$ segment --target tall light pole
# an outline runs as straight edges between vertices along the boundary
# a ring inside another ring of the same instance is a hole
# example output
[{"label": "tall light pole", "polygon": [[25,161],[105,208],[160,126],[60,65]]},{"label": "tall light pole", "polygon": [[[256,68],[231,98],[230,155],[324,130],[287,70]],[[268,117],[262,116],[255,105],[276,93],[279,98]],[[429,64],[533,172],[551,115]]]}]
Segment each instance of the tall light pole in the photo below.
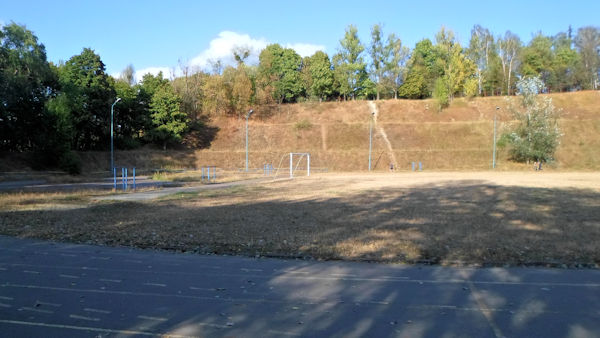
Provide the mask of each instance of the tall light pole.
[{"label": "tall light pole", "polygon": [[253,112],[252,108],[246,115],[246,154],[245,167],[245,171],[248,172],[248,120],[250,116]]},{"label": "tall light pole", "polygon": [[376,112],[372,112],[370,118],[370,128],[369,147],[369,163],[368,170],[371,171],[371,164],[372,146],[372,134],[373,120],[375,113]]},{"label": "tall light pole", "polygon": [[122,98],[117,98],[113,104],[111,106],[111,129],[110,133],[111,141],[110,145],[111,155],[111,167],[110,169],[112,173],[114,170],[114,156],[113,137],[113,121],[114,111],[114,107],[121,99]]},{"label": "tall light pole", "polygon": [[494,116],[494,120],[493,129],[494,127],[493,134],[493,159],[492,164],[494,170],[496,166],[496,125],[497,111],[501,108],[498,106],[497,105],[496,110]]}]

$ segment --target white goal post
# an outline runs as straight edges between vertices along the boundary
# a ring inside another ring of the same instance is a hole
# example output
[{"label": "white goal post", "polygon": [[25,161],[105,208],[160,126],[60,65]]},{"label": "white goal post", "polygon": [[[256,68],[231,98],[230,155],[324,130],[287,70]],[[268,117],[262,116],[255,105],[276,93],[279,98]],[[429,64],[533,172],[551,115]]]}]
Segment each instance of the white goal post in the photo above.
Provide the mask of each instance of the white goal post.
[{"label": "white goal post", "polygon": [[[289,154],[290,158],[290,178],[293,178],[293,171],[298,168],[299,165],[302,159],[302,158],[306,157],[307,176],[310,176],[310,153],[291,153]],[[295,169],[293,165],[294,161],[294,155],[299,156],[300,156],[297,163]]]},{"label": "white goal post", "polygon": [[[293,173],[297,170],[303,158],[306,158],[306,164],[307,176],[310,176],[310,153],[289,153],[289,171],[290,178],[294,177]],[[284,154],[281,158],[281,159],[275,173],[275,177],[278,174],[280,169],[284,169],[281,166],[281,165],[284,159],[288,154]],[[296,164],[294,168],[294,157],[295,155],[298,159]]]}]

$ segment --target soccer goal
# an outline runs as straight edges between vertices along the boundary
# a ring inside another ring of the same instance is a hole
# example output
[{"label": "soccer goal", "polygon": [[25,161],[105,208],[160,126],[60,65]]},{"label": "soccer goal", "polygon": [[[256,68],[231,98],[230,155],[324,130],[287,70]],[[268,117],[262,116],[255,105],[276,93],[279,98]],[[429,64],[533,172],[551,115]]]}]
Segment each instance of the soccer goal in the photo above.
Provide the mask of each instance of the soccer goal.
[{"label": "soccer goal", "polygon": [[282,164],[285,157],[289,156],[289,172],[290,178],[294,178],[294,173],[301,171],[306,170],[308,176],[310,176],[310,153],[290,153],[282,156],[278,167],[275,176],[277,176],[277,174],[281,168],[281,164]]}]

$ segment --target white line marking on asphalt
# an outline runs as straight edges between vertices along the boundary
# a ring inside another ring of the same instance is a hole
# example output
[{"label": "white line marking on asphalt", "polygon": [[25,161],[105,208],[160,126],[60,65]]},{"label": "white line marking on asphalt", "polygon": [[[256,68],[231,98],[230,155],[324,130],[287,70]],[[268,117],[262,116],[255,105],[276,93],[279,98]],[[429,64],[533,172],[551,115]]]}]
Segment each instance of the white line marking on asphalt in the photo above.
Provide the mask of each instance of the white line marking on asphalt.
[{"label": "white line marking on asphalt", "polygon": [[286,332],[274,330],[268,330],[269,333],[272,333],[277,335],[294,336],[301,336],[301,334],[300,333]]},{"label": "white line marking on asphalt", "polygon": [[1,268],[0,266],[0,271],[7,271],[7,269],[5,268]]},{"label": "white line marking on asphalt", "polygon": [[[340,278],[323,276],[289,276],[284,274],[276,275],[250,275],[231,273],[200,273],[184,272],[136,270],[126,269],[97,269],[104,271],[124,272],[131,273],[145,273],[159,275],[166,275],[204,276],[235,277],[263,279],[275,278],[296,279],[302,280],[304,279],[311,280],[338,280]],[[499,281],[480,281],[475,280],[469,281],[476,285],[496,285],[519,286],[581,287],[600,287],[600,283],[576,283],[554,282],[521,282]],[[440,279],[436,280],[428,279],[401,279],[391,280],[384,278],[346,278],[345,281],[362,281],[385,282],[408,283],[452,284],[463,284],[468,282],[468,279]],[[284,272],[287,274],[309,274],[310,272],[299,271],[273,270],[276,272]],[[15,266],[41,267],[48,268],[48,266],[35,265],[31,264],[16,264],[9,264]],[[51,268],[70,269],[82,269],[81,267],[65,266],[54,266]]]},{"label": "white line marking on asphalt", "polygon": [[[193,336],[188,336],[169,334],[147,332],[130,330],[121,330],[79,326],[70,325],[50,324],[38,322],[30,322],[10,320],[6,320],[0,319],[0,323],[18,325],[35,326],[52,328],[67,329],[85,331],[90,331],[123,335],[139,335],[157,337],[162,337],[166,336],[174,338],[193,338]],[[225,326],[219,325],[211,325],[220,328],[226,328]],[[204,323],[199,323],[200,326]],[[210,326],[208,323],[206,326]]]},{"label": "white line marking on asphalt", "polygon": [[28,307],[22,307],[18,310],[20,311],[24,310],[36,312],[43,313],[52,314],[55,312],[53,311],[41,309],[39,309]]},{"label": "white line marking on asphalt", "polygon": [[100,319],[99,318],[83,316],[71,314],[71,315],[68,316],[73,319],[77,319],[91,321],[100,321]]},{"label": "white line marking on asphalt", "polygon": [[49,306],[56,307],[60,307],[61,305],[62,304],[52,303],[44,302],[40,301],[36,301],[36,304]]},{"label": "white line marking on asphalt", "polygon": [[143,263],[143,262],[139,260],[134,260],[126,259],[122,261],[126,262],[139,264]]},{"label": "white line marking on asphalt", "polygon": [[63,278],[79,279],[81,277],[73,275],[60,274],[59,276]]},{"label": "white line marking on asphalt", "polygon": [[409,278],[410,277],[398,276],[381,276],[381,278],[388,279],[397,279],[408,280]]},{"label": "white line marking on asphalt", "polygon": [[190,286],[189,289],[194,290],[210,291],[214,291],[214,287],[213,289],[209,288],[205,288],[197,287]]},{"label": "white line marking on asphalt", "polygon": [[333,273],[329,274],[330,276],[341,277],[358,277],[357,275],[353,274],[344,274]]},{"label": "white line marking on asphalt", "polygon": [[494,318],[492,314],[492,309],[488,308],[484,301],[482,296],[477,289],[475,285],[470,281],[468,284],[474,299],[480,311],[485,318],[489,325],[492,330],[497,338],[501,338],[505,337],[502,332],[499,326],[495,323]]},{"label": "white line marking on asphalt", "polygon": [[166,284],[154,283],[143,283],[143,285],[152,286],[162,287],[166,287],[167,286]]},{"label": "white line marking on asphalt", "polygon": [[254,269],[246,268],[242,268],[239,270],[246,272],[261,272],[265,270],[262,269]]},{"label": "white line marking on asphalt", "polygon": [[69,257],[77,257],[77,255],[73,254],[69,254],[61,253],[60,256]]},{"label": "white line marking on asphalt", "polygon": [[99,281],[105,282],[120,283],[122,282],[122,280],[114,279],[99,279]]},{"label": "white line marking on asphalt", "polygon": [[110,257],[103,257],[93,256],[91,257],[90,258],[90,259],[99,260],[110,260]]},{"label": "white line marking on asphalt", "polygon": [[10,297],[0,296],[0,299],[7,300],[12,300],[15,298]]},{"label": "white line marking on asphalt", "polygon": [[112,312],[110,311],[97,309],[89,308],[84,308],[84,311],[88,312],[99,313],[105,314],[109,314]]},{"label": "white line marking on asphalt", "polygon": [[23,273],[36,274],[40,274],[40,272],[36,271],[27,270],[23,270]]},{"label": "white line marking on asphalt", "polygon": [[0,307],[10,308],[12,306],[8,304],[0,303]]},{"label": "white line marking on asphalt", "polygon": [[138,318],[147,320],[160,321],[166,321],[170,320],[168,318],[160,317],[156,317],[140,315],[136,317]]}]

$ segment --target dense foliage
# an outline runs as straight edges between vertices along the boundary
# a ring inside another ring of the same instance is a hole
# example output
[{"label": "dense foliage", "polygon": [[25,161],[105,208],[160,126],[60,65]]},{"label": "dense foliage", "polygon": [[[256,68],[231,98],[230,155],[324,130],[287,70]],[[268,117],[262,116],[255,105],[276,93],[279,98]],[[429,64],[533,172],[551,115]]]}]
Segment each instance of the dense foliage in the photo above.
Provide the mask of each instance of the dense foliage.
[{"label": "dense foliage", "polygon": [[[245,64],[251,50],[240,45],[231,51],[237,64],[224,67],[217,59],[211,72],[204,72],[180,65],[180,77],[166,80],[162,75],[146,75],[136,81],[134,67],[129,65],[118,79],[108,76],[100,56],[94,50],[87,48],[64,63],[53,65],[47,61],[45,49],[34,34],[23,26],[12,23],[0,28],[0,151],[35,152],[40,166],[57,166],[73,172],[78,162],[71,150],[107,150],[110,143],[110,108],[117,98],[122,98],[114,107],[115,143],[117,148],[132,148],[151,143],[162,148],[184,144],[194,147],[209,145],[217,130],[207,125],[208,118],[215,116],[243,117],[253,105],[289,103],[310,100],[330,100],[406,98],[412,99],[435,98],[439,109],[443,109],[457,96],[515,95],[522,78],[538,78],[545,83],[544,92],[555,92],[596,89],[600,86],[600,28],[589,26],[548,36],[538,32],[527,45],[516,35],[509,31],[497,36],[481,25],[474,26],[468,44],[461,45],[451,30],[442,27],[433,40],[427,39],[420,40],[411,51],[395,33],[384,35],[382,25],[373,25],[368,44],[360,40],[357,28],[351,25],[346,28],[337,50],[331,57],[322,50],[303,58],[294,50],[277,44],[267,45],[260,53],[258,66]],[[532,153],[514,152],[514,158],[548,160],[555,144],[544,143],[547,150]],[[528,106],[529,126],[536,124],[534,111],[547,112],[549,108],[538,102],[535,106]],[[512,141],[515,150],[533,145],[517,145],[521,132],[516,130]]]},{"label": "dense foliage", "polygon": [[521,97],[521,102],[520,107],[510,107],[518,123],[512,130],[502,135],[500,143],[503,146],[508,145],[511,156],[514,160],[521,162],[537,161],[546,162],[553,160],[553,156],[560,142],[561,132],[557,122],[559,115],[557,109],[553,106],[551,98],[544,98],[537,96],[544,88],[544,82],[538,77],[527,77],[517,82],[517,86],[518,92]]}]

